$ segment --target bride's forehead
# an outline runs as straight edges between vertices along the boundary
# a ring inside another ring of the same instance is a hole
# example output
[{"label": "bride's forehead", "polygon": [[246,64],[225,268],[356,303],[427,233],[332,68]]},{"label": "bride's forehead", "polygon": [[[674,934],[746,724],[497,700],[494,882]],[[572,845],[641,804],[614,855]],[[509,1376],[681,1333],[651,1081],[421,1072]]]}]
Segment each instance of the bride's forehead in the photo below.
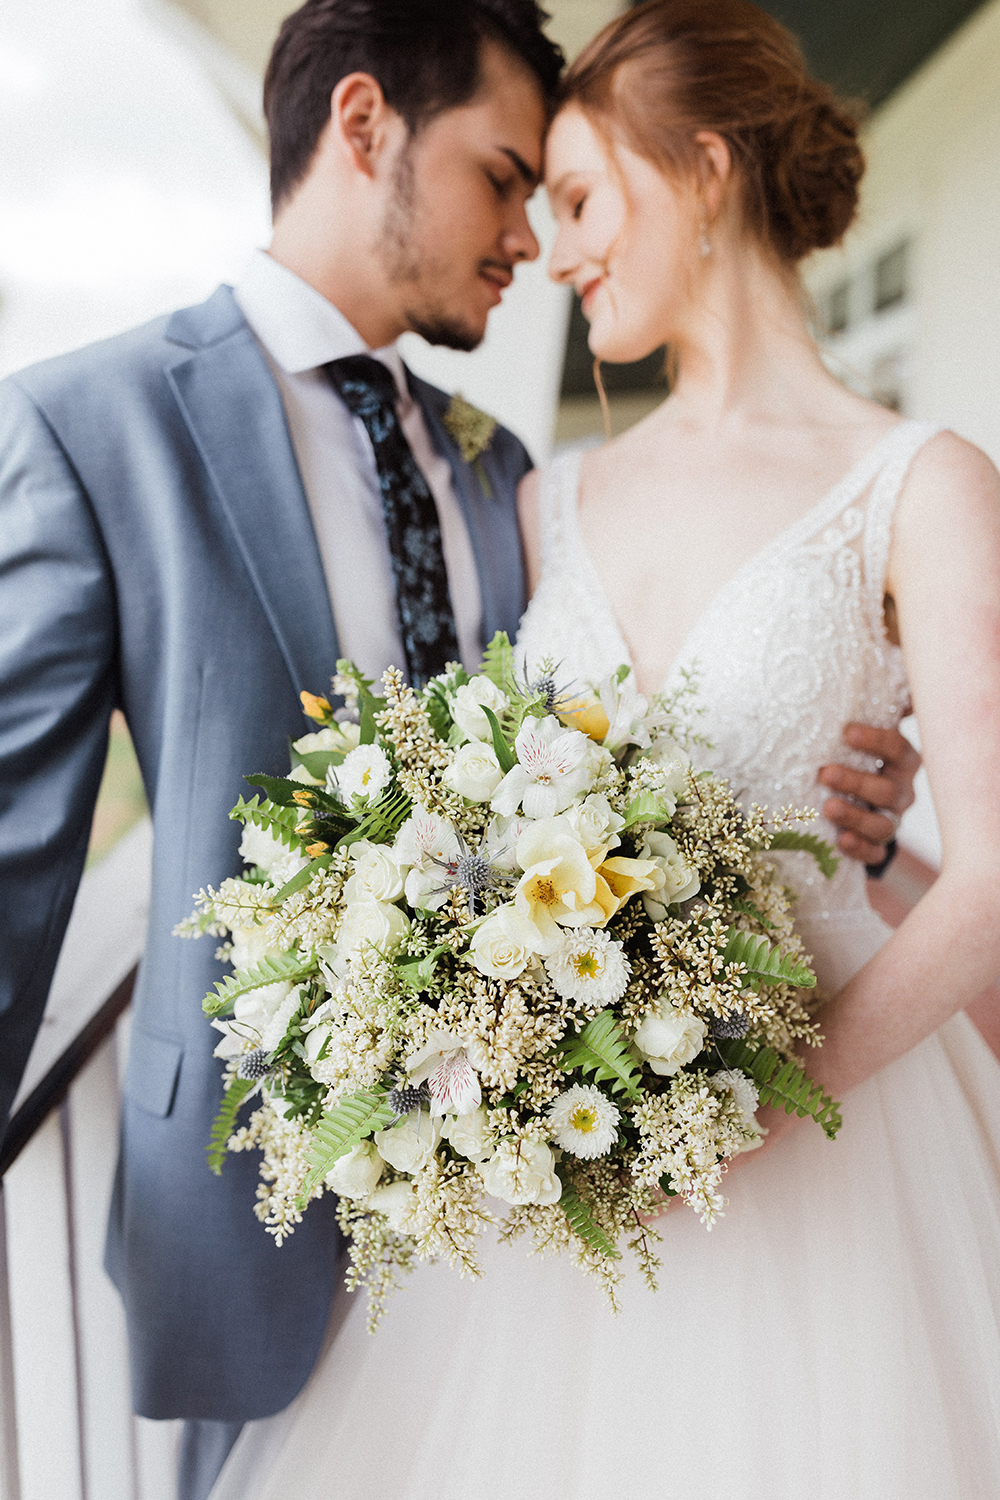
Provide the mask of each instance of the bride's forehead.
[{"label": "bride's forehead", "polygon": [[552,122],[545,142],[545,176],[550,189],[569,173],[605,174],[609,171],[608,145],[582,109],[571,103],[559,111]]}]

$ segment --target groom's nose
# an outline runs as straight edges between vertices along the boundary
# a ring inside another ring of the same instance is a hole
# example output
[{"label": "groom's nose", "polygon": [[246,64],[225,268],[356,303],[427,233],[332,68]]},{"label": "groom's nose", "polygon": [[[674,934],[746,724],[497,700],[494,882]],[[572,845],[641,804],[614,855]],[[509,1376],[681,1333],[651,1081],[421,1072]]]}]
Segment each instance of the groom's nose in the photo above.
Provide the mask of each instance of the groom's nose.
[{"label": "groom's nose", "polygon": [[511,264],[522,260],[531,261],[536,260],[540,252],[540,246],[528,219],[526,205],[519,205],[514,222],[505,229],[501,241],[504,256]]}]

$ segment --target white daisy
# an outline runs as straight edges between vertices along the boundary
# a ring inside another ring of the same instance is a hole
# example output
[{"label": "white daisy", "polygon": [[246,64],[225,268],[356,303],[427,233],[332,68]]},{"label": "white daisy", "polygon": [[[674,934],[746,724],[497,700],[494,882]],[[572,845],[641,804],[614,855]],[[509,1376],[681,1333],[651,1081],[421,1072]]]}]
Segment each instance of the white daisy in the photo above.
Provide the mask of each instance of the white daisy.
[{"label": "white daisy", "polygon": [[598,1087],[587,1085],[576,1085],[559,1095],[547,1111],[554,1142],[564,1150],[582,1159],[593,1159],[607,1153],[616,1141],[620,1112]]},{"label": "white daisy", "polygon": [[630,974],[630,964],[623,952],[622,945],[605,932],[586,927],[567,930],[565,940],[559,950],[544,961],[551,984],[562,998],[591,1003],[599,1007],[617,1002],[625,992]]}]

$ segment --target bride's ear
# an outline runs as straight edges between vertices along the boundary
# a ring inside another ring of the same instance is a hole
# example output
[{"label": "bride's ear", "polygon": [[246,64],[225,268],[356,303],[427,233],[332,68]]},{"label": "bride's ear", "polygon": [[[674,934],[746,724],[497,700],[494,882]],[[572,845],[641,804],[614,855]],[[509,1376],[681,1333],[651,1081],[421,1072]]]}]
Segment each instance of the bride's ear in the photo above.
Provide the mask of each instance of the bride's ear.
[{"label": "bride's ear", "polygon": [[698,152],[697,174],[699,179],[700,195],[705,213],[710,220],[715,218],[720,211],[732,173],[732,158],[729,145],[721,135],[714,131],[702,130],[695,135],[694,139]]}]

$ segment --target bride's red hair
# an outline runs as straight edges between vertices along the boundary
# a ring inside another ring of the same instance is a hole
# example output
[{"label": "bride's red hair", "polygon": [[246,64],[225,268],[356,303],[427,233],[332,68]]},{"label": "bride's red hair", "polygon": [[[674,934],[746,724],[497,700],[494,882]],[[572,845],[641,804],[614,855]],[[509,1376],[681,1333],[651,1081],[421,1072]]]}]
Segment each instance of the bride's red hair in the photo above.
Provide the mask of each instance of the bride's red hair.
[{"label": "bride's red hair", "polygon": [[568,71],[562,84],[561,103],[575,103],[600,127],[667,172],[683,174],[697,169],[696,132],[711,129],[726,140],[732,154],[747,229],[786,262],[796,262],[811,251],[838,243],[854,218],[864,160],[857,138],[858,121],[826,85],[812,78],[794,36],[749,0],[650,0],[613,21],[586,47]]}]

